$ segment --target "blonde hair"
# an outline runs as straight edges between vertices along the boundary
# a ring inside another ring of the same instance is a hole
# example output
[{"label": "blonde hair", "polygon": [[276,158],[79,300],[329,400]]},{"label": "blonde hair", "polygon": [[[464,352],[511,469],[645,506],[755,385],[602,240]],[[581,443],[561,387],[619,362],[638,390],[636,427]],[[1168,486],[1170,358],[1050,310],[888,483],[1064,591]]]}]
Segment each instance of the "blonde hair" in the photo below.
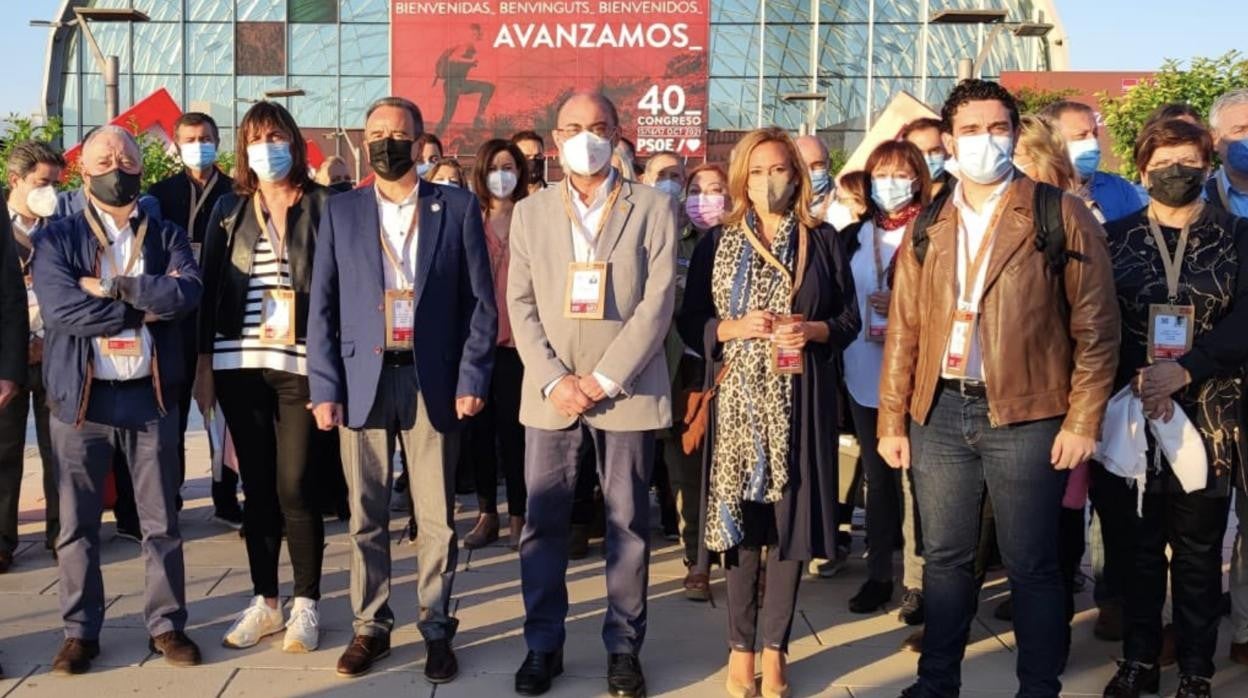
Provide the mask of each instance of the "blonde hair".
[{"label": "blonde hair", "polygon": [[774,126],[751,130],[735,145],[731,152],[728,171],[728,190],[732,208],[723,218],[724,225],[734,225],[743,222],[752,205],[748,193],[749,165],[750,157],[756,148],[767,143],[779,143],[785,151],[797,186],[790,204],[800,224],[807,229],[817,228],[823,223],[811,214],[813,190],[809,176],[794,141],[786,131]]},{"label": "blonde hair", "polygon": [[1033,179],[1055,186],[1065,191],[1075,193],[1079,188],[1079,182],[1069,155],[1066,144],[1059,130],[1043,118],[1035,115],[1024,115],[1021,119],[1017,149],[1026,151],[1027,156],[1033,161],[1035,168]]}]

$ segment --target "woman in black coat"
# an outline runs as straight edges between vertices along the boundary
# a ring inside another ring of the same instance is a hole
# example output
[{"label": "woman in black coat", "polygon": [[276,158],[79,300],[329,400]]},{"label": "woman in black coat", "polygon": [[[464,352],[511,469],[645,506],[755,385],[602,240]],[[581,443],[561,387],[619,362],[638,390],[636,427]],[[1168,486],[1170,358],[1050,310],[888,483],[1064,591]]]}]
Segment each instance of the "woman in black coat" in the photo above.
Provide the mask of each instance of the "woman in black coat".
[{"label": "woman in black coat", "polygon": [[[839,381],[835,358],[860,330],[860,318],[846,257],[834,230],[810,215],[811,184],[793,141],[779,128],[753,130],[735,147],[728,184],[734,206],[723,226],[701,240],[692,260],[678,328],[685,343],[708,357],[707,385],[713,382],[712,364],[726,366],[710,415],[705,452],[702,557],[710,550],[724,555],[728,585],[730,658],[727,689],[731,695],[752,696],[762,547],[767,547],[762,666],[764,696],[787,696],[784,662],[800,576],[811,557],[832,558],[835,552],[837,493],[836,387]],[[797,375],[777,370],[776,363],[801,364]]]}]

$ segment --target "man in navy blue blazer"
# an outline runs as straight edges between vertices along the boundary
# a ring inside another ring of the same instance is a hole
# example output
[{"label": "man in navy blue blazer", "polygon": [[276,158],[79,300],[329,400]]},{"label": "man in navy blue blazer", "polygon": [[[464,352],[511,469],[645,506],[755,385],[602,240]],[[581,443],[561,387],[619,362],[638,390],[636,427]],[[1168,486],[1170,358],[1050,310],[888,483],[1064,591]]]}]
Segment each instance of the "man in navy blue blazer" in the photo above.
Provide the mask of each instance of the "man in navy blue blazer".
[{"label": "man in navy blue blazer", "polygon": [[52,447],[58,464],[61,521],[58,592],[66,638],[52,665],[54,674],[85,673],[99,650],[99,636],[104,618],[105,597],[99,557],[99,536],[104,484],[116,449],[124,450],[136,493],[147,577],[144,609],[150,649],[178,667],[200,664],[200,651],[184,632],[187,619],[182,542],[175,504],[179,478],[177,406],[181,392],[188,389],[179,320],[195,309],[203,288],[186,234],[178,225],[153,219],[136,205],[143,164],[134,137],[122,128],[107,125],[94,132],[83,145],[82,168],[88,205],[77,213],[53,222],[36,240],[32,276],[45,323],[43,374],[49,403]]},{"label": "man in navy blue blazer", "polygon": [[450,644],[458,624],[448,608],[458,551],[453,522],[454,472],[463,420],[480,412],[490,381],[497,328],[497,312],[479,202],[470,192],[420,181],[414,168],[415,140],[423,132],[423,119],[415,103],[390,96],[371,105],[366,116],[365,140],[376,183],[330,198],[320,221],[313,273],[307,341],[310,391],[318,426],[324,430],[340,427],[342,457],[350,498],[351,584],[355,637],[337,664],[340,676],[359,676],[387,654],[394,617],[388,603],[390,584],[389,512],[395,444],[400,440],[411,471],[410,485],[419,529],[417,541],[419,625],[427,649],[426,676],[434,684],[452,680],[459,669]]}]

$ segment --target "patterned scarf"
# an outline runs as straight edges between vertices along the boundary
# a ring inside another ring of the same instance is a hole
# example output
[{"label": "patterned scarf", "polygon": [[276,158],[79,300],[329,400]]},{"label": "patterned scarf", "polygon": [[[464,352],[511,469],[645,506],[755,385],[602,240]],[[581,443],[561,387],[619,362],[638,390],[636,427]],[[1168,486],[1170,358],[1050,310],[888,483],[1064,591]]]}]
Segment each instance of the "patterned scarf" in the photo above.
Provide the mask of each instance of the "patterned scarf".
[{"label": "patterned scarf", "polygon": [[880,209],[875,215],[875,223],[878,228],[885,231],[890,231],[904,227],[914,220],[923,209],[923,205],[916,201],[909,204],[893,214],[889,214]]},{"label": "patterned scarf", "polygon": [[[724,359],[732,365],[717,391],[715,432],[705,529],[707,549],[718,552],[729,550],[743,540],[742,502],[774,503],[779,500],[789,479],[789,467],[792,397],[792,377],[772,371],[772,348],[769,339],[729,340],[724,347]],[[712,272],[712,293],[718,317],[736,320],[752,310],[768,310],[781,314],[791,314],[792,275],[785,275],[764,260],[751,245],[744,230],[750,221],[725,228],[718,246]],[[781,224],[771,246],[771,253],[792,273],[798,245],[796,218],[791,213]]]}]

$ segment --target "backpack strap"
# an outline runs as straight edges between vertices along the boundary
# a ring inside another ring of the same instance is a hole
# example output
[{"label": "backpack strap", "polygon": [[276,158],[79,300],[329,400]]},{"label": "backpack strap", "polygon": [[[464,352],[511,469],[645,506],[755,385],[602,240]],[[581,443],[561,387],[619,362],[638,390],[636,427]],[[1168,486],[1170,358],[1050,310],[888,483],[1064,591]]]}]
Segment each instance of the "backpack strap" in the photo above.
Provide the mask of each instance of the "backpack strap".
[{"label": "backpack strap", "polygon": [[1207,205],[1211,206],[1219,210],[1226,210],[1222,198],[1222,193],[1220,188],[1217,175],[1215,174],[1206,181],[1204,188],[1204,197]]},{"label": "backpack strap", "polygon": [[951,190],[946,187],[938,196],[923,209],[915,219],[911,234],[912,245],[917,261],[921,267],[924,263],[930,239],[927,234],[927,230],[943,208]]},{"label": "backpack strap", "polygon": [[1066,248],[1066,236],[1062,214],[1063,191],[1056,187],[1038,181],[1035,186],[1033,214],[1035,221],[1035,248],[1043,253],[1050,269],[1055,273],[1060,273],[1066,264],[1069,254]]}]

